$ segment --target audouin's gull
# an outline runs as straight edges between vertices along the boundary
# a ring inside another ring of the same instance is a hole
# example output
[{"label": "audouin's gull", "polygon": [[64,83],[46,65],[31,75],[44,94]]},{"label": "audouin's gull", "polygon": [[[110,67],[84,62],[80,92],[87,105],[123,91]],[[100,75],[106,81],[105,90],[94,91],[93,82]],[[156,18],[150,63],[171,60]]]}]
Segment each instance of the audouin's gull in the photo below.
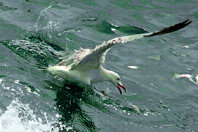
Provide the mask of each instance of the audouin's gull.
[{"label": "audouin's gull", "polygon": [[81,49],[73,52],[73,53],[62,58],[63,59],[60,63],[55,66],[48,67],[47,70],[54,74],[67,80],[71,80],[80,81],[84,83],[89,84],[96,82],[109,81],[117,87],[121,95],[122,93],[121,89],[122,87],[126,93],[126,88],[122,85],[121,80],[118,74],[113,71],[108,70],[103,67],[102,64],[104,63],[106,54],[113,45],[121,43],[125,43],[137,39],[159,35],[160,35],[176,31],[183,28],[191,23],[193,21],[187,20],[186,20],[182,22],[169,27],[167,27],[161,30],[160,31],[147,33],[132,35],[120,37],[115,38],[106,42],[105,42],[91,50],[89,49]]}]

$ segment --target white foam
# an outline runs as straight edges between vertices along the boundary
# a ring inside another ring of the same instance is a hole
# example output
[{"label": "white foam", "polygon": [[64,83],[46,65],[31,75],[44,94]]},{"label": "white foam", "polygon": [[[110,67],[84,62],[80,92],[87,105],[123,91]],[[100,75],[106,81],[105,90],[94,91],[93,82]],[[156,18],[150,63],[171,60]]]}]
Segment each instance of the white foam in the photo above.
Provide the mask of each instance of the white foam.
[{"label": "white foam", "polygon": [[4,82],[2,81],[4,80],[0,78],[0,83]]},{"label": "white foam", "polygon": [[[7,108],[8,109],[4,112],[1,112],[0,115],[0,132],[44,132],[48,131],[53,132],[57,132],[61,129],[57,128],[55,128],[51,125],[56,122],[51,122],[47,121],[47,123],[44,123],[43,120],[47,120],[48,119],[43,119],[39,117],[38,117],[34,114],[33,110],[30,109],[28,105],[23,104],[19,101],[18,100],[14,100]],[[69,130],[73,128],[71,127],[67,127],[67,128],[63,125],[61,126],[67,129],[65,130]],[[45,118],[47,118],[46,115]],[[52,129],[53,127],[53,131]]]},{"label": "white foam", "polygon": [[138,66],[127,66],[128,68],[133,69],[138,69]]}]

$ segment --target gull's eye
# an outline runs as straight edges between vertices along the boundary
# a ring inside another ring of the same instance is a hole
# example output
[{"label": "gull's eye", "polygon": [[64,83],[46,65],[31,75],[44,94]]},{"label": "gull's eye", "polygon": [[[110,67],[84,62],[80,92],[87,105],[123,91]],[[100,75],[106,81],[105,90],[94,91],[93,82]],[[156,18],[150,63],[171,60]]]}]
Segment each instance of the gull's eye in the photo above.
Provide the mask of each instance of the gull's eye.
[{"label": "gull's eye", "polygon": [[120,78],[117,78],[117,80],[120,80]]}]

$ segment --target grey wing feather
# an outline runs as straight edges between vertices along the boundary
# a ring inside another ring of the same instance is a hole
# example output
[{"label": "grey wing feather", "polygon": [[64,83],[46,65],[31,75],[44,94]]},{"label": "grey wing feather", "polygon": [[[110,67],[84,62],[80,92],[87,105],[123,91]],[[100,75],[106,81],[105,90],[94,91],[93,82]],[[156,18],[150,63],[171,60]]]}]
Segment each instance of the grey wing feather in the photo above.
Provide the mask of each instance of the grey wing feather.
[{"label": "grey wing feather", "polygon": [[106,53],[107,53],[109,48],[114,44],[115,44],[115,41],[113,41],[119,38],[115,38],[115,39],[105,42],[102,44],[98,46],[96,46],[96,48],[90,51],[90,53],[86,56],[78,63],[77,62],[76,66],[73,67],[73,69],[84,70],[92,68],[92,69],[96,68],[101,64],[104,62]]},{"label": "grey wing feather", "polygon": [[92,50],[77,63],[76,64],[73,68],[74,69],[76,69],[81,70],[79,69],[86,70],[92,68],[96,68],[103,63],[104,63],[105,57],[106,54],[111,47],[112,46],[119,43],[124,43],[135,40],[136,39],[140,39],[144,37],[148,37],[165,34],[173,32],[181,29],[185,27],[191,23],[193,21],[187,20],[186,20],[182,22],[174,25],[172,26],[167,27],[159,31],[155,32],[146,33],[134,35],[132,35],[120,37],[115,38],[104,43],[98,46],[94,49]]}]

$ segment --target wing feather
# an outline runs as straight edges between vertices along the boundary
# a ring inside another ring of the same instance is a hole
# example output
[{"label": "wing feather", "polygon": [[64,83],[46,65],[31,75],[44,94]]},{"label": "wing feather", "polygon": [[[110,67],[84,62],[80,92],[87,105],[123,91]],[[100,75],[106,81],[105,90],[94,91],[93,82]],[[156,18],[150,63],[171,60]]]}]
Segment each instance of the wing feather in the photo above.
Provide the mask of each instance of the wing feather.
[{"label": "wing feather", "polygon": [[161,30],[156,32],[144,33],[142,34],[132,35],[120,37],[115,38],[106,42],[104,42],[100,45],[95,47],[96,48],[92,50],[77,63],[76,64],[72,69],[85,70],[87,70],[91,68],[96,68],[102,64],[103,62],[104,64],[105,56],[106,54],[111,47],[116,44],[121,43],[126,43],[130,41],[132,41],[136,39],[140,39],[144,37],[150,37],[154,36],[159,35],[170,33],[181,29],[185,27],[191,23],[193,21],[187,20],[186,20],[182,22],[174,25],[172,26],[167,27]]},{"label": "wing feather", "polygon": [[66,56],[61,57],[62,61],[57,65],[59,66],[68,66],[73,67],[75,65],[80,61],[86,56],[89,54],[90,50],[91,49],[81,49],[79,50],[75,50],[74,52],[66,54]]}]

